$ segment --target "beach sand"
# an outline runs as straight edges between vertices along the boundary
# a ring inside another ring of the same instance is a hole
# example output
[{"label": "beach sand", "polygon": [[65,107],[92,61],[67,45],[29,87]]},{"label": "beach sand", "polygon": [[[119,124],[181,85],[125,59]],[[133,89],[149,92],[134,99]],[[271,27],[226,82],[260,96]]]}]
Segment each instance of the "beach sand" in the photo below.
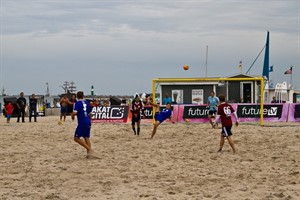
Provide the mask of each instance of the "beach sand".
[{"label": "beach sand", "polygon": [[151,124],[141,124],[141,136],[134,136],[130,124],[93,124],[91,140],[94,150],[100,155],[100,159],[87,159],[85,150],[73,141],[73,133],[78,123],[71,121],[70,116],[63,125],[58,125],[58,117],[39,117],[37,122],[16,123],[14,117],[10,126],[5,123],[6,118],[0,117],[1,148],[0,153],[0,199],[4,200],[21,199],[111,199],[133,200],[138,199],[160,200],[177,199],[181,200],[188,199],[266,199],[300,199],[300,123],[282,124],[287,126],[261,127],[257,125],[242,124],[238,127],[233,128],[233,137],[238,153],[234,155],[226,141],[222,154],[217,152],[219,145],[220,129],[211,129],[208,124],[173,124],[164,122],[159,128],[153,140],[149,139],[152,128]]}]

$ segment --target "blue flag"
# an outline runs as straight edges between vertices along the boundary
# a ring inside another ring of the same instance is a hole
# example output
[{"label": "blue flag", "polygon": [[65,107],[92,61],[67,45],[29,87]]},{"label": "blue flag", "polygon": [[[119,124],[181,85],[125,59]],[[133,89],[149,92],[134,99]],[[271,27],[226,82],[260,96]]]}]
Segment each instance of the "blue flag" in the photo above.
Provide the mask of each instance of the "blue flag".
[{"label": "blue flag", "polygon": [[273,65],[269,67],[269,72],[273,72]]}]

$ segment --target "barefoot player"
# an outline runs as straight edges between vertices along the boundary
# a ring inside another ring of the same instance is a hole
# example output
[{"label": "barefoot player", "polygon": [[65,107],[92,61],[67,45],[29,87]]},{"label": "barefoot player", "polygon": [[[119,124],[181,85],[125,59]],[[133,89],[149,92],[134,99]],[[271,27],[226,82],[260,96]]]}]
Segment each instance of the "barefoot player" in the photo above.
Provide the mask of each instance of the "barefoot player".
[{"label": "barefoot player", "polygon": [[155,103],[149,102],[152,106],[154,106],[156,111],[154,117],[155,121],[152,133],[151,138],[152,139],[156,133],[157,128],[161,123],[167,119],[169,119],[173,122],[171,123],[175,123],[172,118],[172,116],[171,103],[167,103],[166,106],[166,108],[161,111],[160,112],[160,107],[159,105]]},{"label": "barefoot player", "polygon": [[223,95],[221,95],[219,96],[220,104],[218,108],[217,114],[213,127],[214,129],[216,126],[216,124],[220,117],[221,120],[222,128],[220,144],[220,148],[219,148],[218,152],[221,152],[224,144],[225,139],[226,137],[233,151],[233,153],[236,153],[236,148],[235,150],[234,143],[232,137],[232,131],[231,133],[232,124],[231,115],[234,114],[236,121],[236,126],[238,126],[238,118],[236,113],[232,107],[232,106],[226,103],[225,100],[225,96]]},{"label": "barefoot player", "polygon": [[66,117],[68,109],[68,105],[71,103],[68,98],[67,95],[63,95],[63,96],[60,100],[61,111],[60,116],[60,123],[62,120],[63,117],[65,119],[63,119],[65,122],[66,118]]},{"label": "barefoot player", "polygon": [[[141,117],[141,113],[143,109],[143,105],[138,95],[136,95],[134,101],[133,101],[131,106],[132,120],[132,128],[134,132],[134,135],[139,135],[140,133],[140,125]],[[137,125],[137,130],[136,132],[135,126],[135,122]]]},{"label": "barefoot player", "polygon": [[[91,121],[91,108],[89,104],[85,99],[84,101],[84,93],[80,91],[77,94],[78,101],[74,104],[74,109],[71,115],[73,121],[75,118],[75,116],[77,116],[78,124],[74,136],[74,141],[76,142],[82,146],[87,150],[87,158],[89,158],[93,157],[97,158],[91,147],[90,137]],[[83,139],[80,138],[82,137]]]},{"label": "barefoot player", "polygon": [[213,90],[208,98],[208,105],[209,109],[208,118],[211,125],[212,127],[213,125],[212,118],[214,118],[214,116],[217,112],[217,107],[219,102],[219,98],[215,96],[215,92]]}]

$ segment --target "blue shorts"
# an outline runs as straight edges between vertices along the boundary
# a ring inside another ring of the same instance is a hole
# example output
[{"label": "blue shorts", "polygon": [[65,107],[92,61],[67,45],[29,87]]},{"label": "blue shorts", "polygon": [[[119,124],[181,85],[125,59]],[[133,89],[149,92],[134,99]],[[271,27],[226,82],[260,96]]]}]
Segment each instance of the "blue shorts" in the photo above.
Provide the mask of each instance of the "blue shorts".
[{"label": "blue shorts", "polygon": [[11,117],[11,114],[7,114],[6,117],[8,119],[12,118]]},{"label": "blue shorts", "polygon": [[82,125],[81,126],[77,126],[74,136],[74,137],[78,138],[82,137],[85,138],[89,138],[90,136],[90,132],[91,126],[85,125],[87,126]]},{"label": "blue shorts", "polygon": [[65,114],[66,112],[67,114],[67,106],[63,107],[61,107],[61,113]]},{"label": "blue shorts", "polygon": [[161,123],[167,119],[165,119],[163,118],[162,115],[159,114],[159,112],[157,112],[154,117],[155,119],[155,121],[159,121]]}]

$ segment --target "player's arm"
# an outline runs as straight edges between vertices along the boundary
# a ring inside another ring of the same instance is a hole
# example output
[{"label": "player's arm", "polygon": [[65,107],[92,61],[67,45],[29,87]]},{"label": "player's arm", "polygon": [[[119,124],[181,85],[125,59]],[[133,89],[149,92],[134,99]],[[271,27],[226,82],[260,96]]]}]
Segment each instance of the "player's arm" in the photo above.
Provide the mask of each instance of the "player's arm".
[{"label": "player's arm", "polygon": [[75,104],[73,110],[73,112],[71,114],[71,119],[74,120],[76,115],[77,115],[77,112],[78,108],[77,104]]},{"label": "player's arm", "polygon": [[155,107],[159,107],[159,104],[151,102],[150,100],[148,103],[153,106]]},{"label": "player's arm", "polygon": [[238,121],[238,117],[236,112],[233,112],[233,114],[235,118],[236,122],[235,123],[237,127],[239,123]]},{"label": "player's arm", "polygon": [[134,105],[132,101],[130,108],[130,112],[133,114]]},{"label": "player's arm", "polygon": [[21,106],[20,105],[20,100],[18,98],[17,102],[17,106],[19,110]]},{"label": "player's arm", "polygon": [[71,114],[71,119],[74,120],[76,115],[77,115],[77,111],[75,109]]},{"label": "player's arm", "polygon": [[211,107],[210,106],[210,101],[209,97],[206,105],[207,108]]}]

